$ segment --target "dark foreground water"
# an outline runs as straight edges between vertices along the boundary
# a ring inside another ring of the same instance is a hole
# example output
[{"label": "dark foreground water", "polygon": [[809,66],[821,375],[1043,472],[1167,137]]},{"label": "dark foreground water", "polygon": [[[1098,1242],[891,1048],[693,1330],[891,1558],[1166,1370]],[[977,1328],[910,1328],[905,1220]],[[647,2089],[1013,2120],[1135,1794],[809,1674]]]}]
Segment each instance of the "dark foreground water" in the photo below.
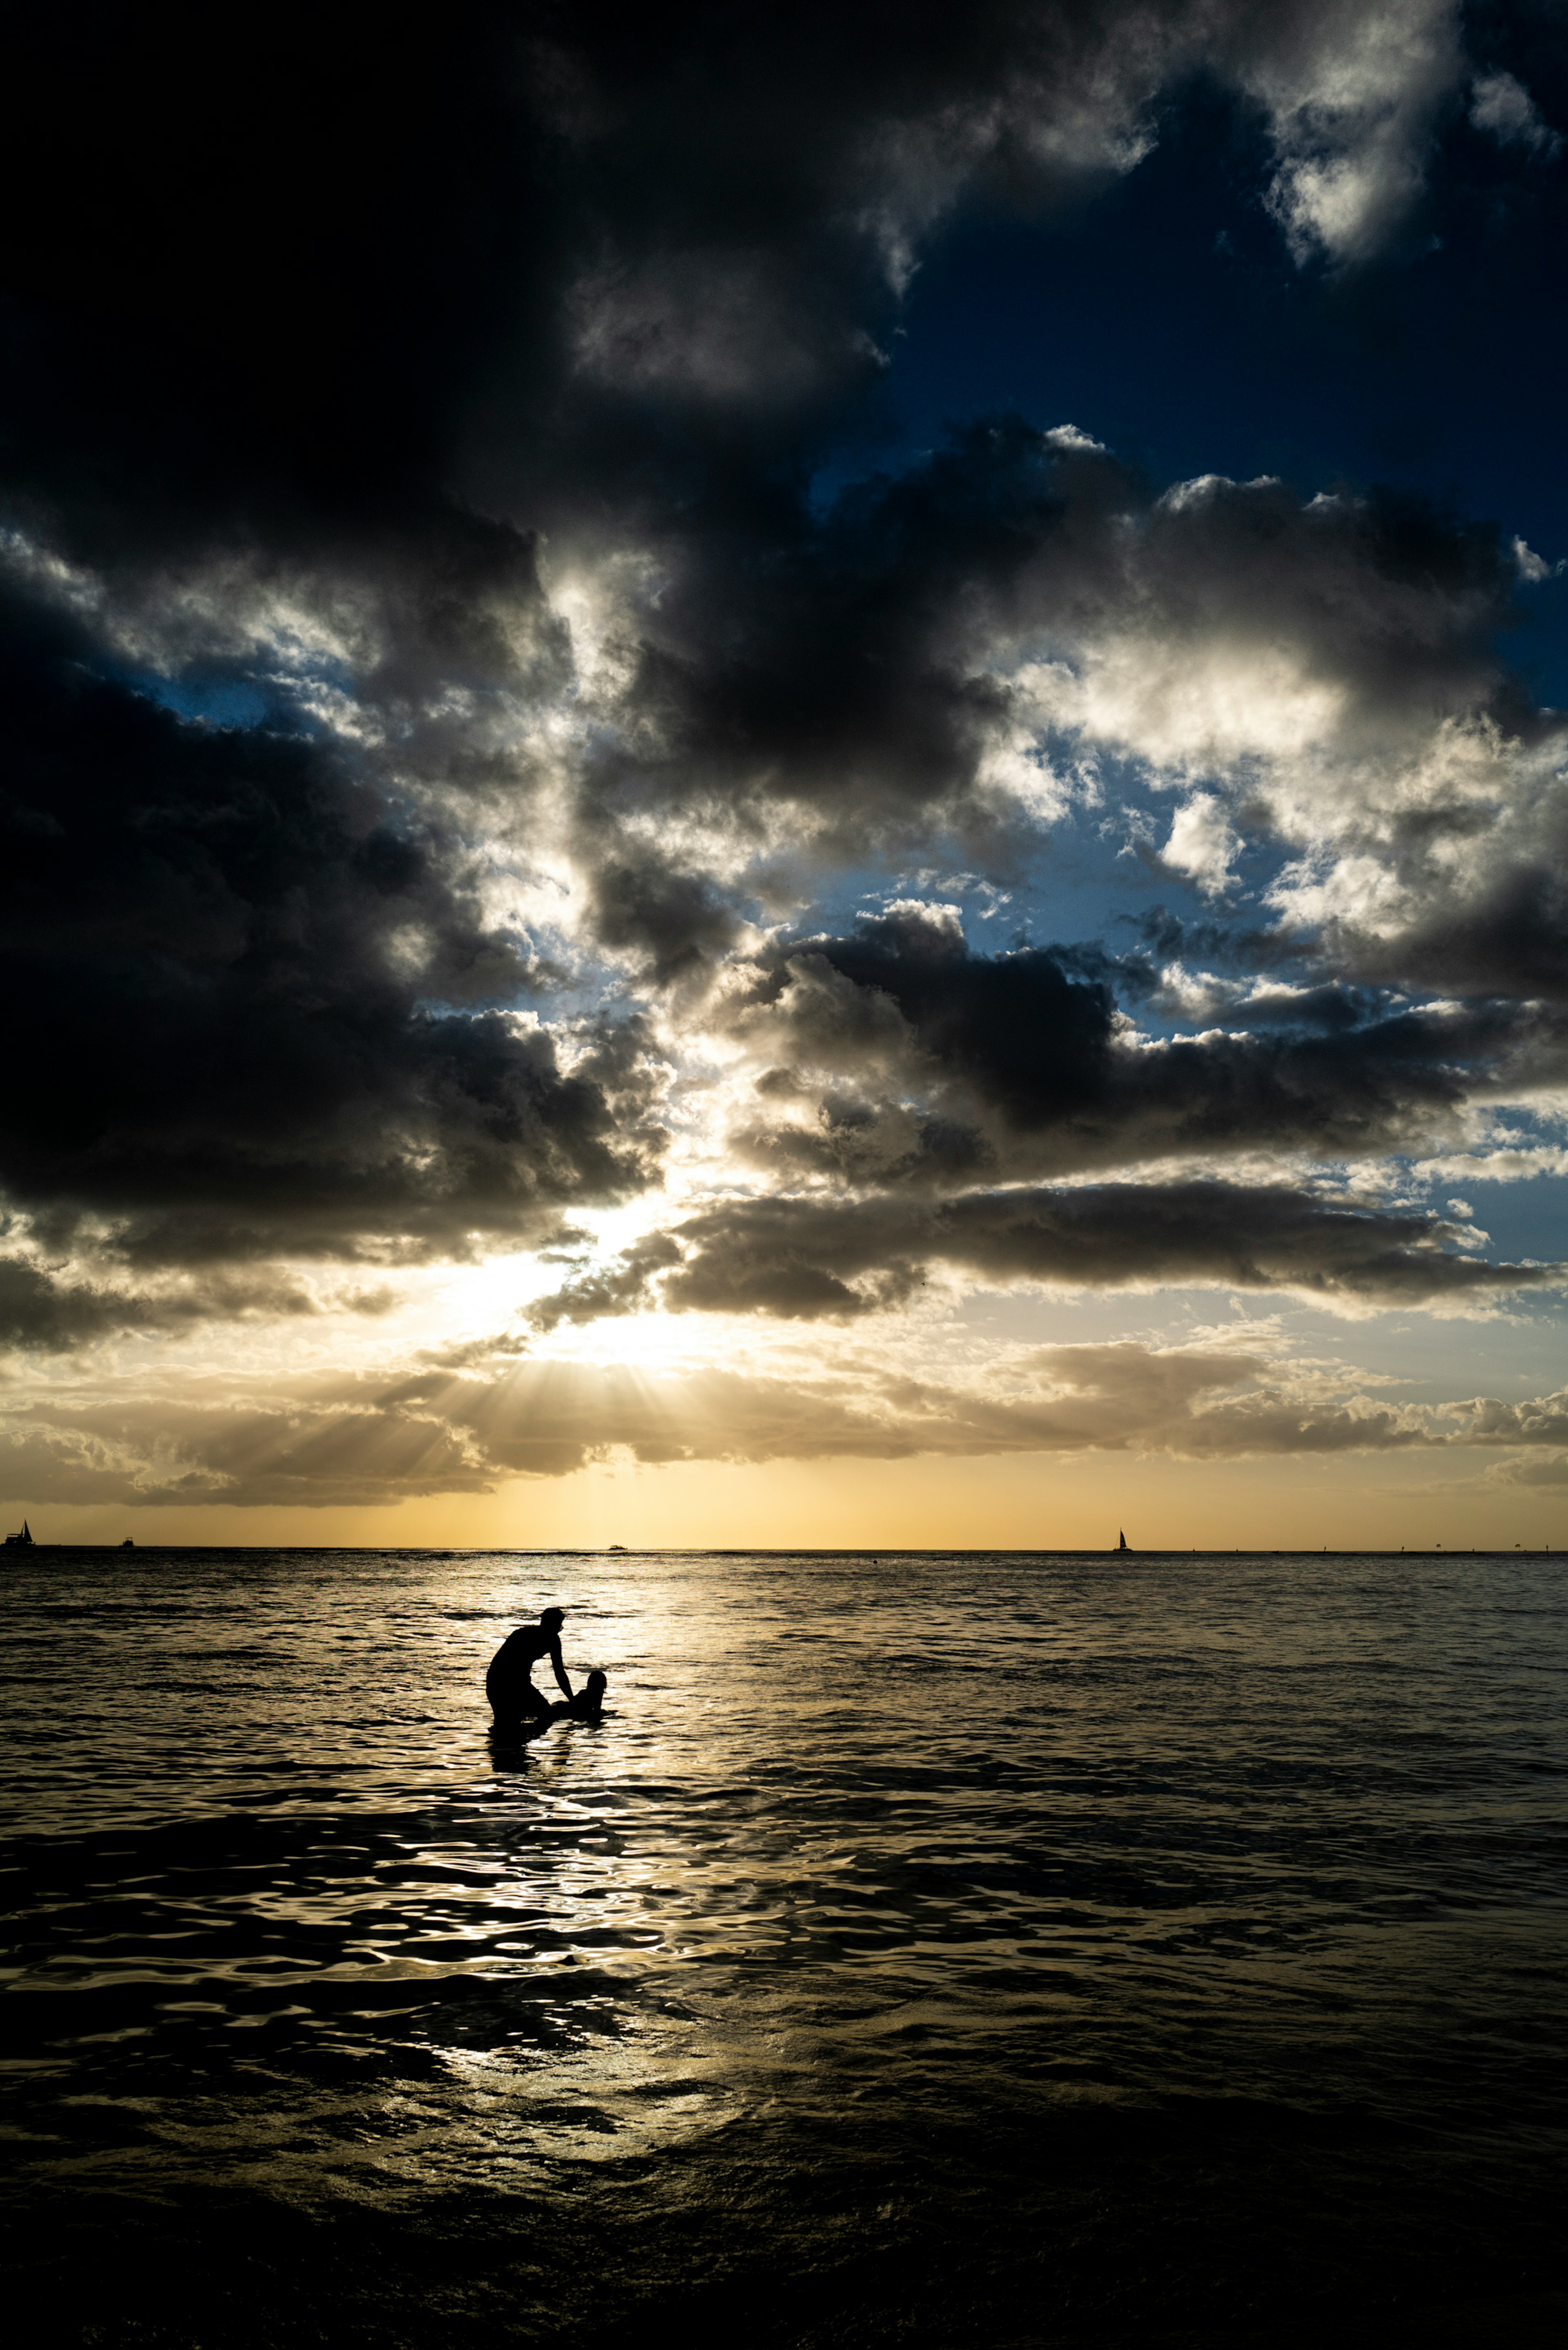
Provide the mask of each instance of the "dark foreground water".
[{"label": "dark foreground water", "polygon": [[[1561,2338],[1568,2063],[1564,1564],[1555,1558],[577,1555],[43,1551],[5,1560],[8,2163],[13,2298],[42,2341],[126,2345],[731,2342],[758,2345],[1314,2340],[1554,2343]],[[487,1744],[483,1669],[505,1630],[555,1600],[569,1607],[567,1665],[609,1671],[611,1716],[500,1757]]]}]

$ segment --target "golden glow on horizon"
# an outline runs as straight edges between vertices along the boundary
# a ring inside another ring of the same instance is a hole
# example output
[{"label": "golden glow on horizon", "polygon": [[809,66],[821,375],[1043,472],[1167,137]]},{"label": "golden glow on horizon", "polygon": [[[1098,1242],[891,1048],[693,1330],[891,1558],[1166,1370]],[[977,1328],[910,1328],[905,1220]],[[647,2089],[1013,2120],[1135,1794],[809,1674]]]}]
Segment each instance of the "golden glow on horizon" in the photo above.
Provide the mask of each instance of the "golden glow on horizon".
[{"label": "golden glow on horizon", "polygon": [[[166,1491],[186,1477],[189,1503],[57,1503],[17,1482],[7,1509],[42,1541],[433,1547],[1107,1548],[1123,1524],[1136,1547],[1555,1546],[1568,1537],[1568,1486],[1513,1482],[1499,1451],[1450,1447],[1441,1418],[1422,1422],[1410,1450],[1249,1454],[1244,1448],[1195,1459],[1185,1442],[1182,1394],[1162,1405],[1166,1381],[1208,1361],[1251,1362],[1287,1414],[1394,1404],[1431,1372],[1430,1326],[1388,1315],[1354,1327],[1278,1299],[1065,1295],[1000,1291],[961,1299],[937,1283],[895,1315],[841,1323],[645,1312],[529,1334],[516,1317],[524,1295],[559,1284],[570,1269],[512,1256],[396,1277],[401,1298],[389,1313],[325,1313],[228,1330],[117,1341],[28,1370],[35,1398],[52,1390],[112,1471]],[[1461,1393],[1541,1393],[1551,1385],[1552,1333],[1532,1335],[1538,1358],[1525,1369],[1519,1331],[1504,1320],[1446,1337]],[[347,1498],[318,1508],[295,1503],[296,1459]],[[623,1246],[651,1213],[645,1202],[602,1223],[605,1247]],[[444,1477],[462,1489],[379,1503],[371,1496]],[[1021,1411],[1041,1424],[1038,1450],[1026,1421],[987,1451],[988,1433]],[[225,1484],[254,1494],[244,1505],[221,1499]],[[604,1459],[567,1465],[600,1444]]]},{"label": "golden glow on horizon", "polygon": [[156,1507],[27,1505],[38,1541],[202,1544],[530,1549],[534,1548],[919,1549],[1110,1549],[1123,1525],[1133,1548],[1341,1549],[1568,1547],[1568,1493],[1465,1482],[1472,1463],[1413,1457],[1342,1457],[1332,1463],[1259,1459],[1210,1463],[1106,1455],[1039,1457],[594,1465],[562,1477],[512,1481],[488,1495],[432,1496],[386,1507]]}]

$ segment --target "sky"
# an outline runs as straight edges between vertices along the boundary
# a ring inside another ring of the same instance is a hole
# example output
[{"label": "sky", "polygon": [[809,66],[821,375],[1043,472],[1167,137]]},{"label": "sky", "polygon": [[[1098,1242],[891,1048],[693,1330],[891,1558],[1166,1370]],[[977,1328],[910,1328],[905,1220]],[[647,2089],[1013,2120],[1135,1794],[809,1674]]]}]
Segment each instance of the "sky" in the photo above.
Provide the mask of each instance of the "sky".
[{"label": "sky", "polygon": [[1048,0],[1048,5],[605,7],[456,4],[424,24],[272,9],[236,49],[192,56],[188,24],[99,7],[45,11],[14,35],[9,78],[36,133],[5,156],[13,239],[0,282],[0,889],[8,998],[0,1101],[0,1463],[9,1519],[52,1541],[894,1546],[1484,1546],[1568,1542],[1568,479],[1561,466],[1568,20],[1552,0]]}]

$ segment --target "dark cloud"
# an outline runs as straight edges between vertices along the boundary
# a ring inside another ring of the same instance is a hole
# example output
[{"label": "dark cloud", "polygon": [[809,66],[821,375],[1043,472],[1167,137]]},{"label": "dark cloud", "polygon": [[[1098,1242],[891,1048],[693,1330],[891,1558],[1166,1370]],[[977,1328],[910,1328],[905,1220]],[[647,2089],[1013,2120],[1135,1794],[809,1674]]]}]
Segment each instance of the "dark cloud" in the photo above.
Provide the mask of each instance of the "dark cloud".
[{"label": "dark cloud", "polygon": [[[8,80],[27,111],[30,135],[9,151],[7,209],[34,225],[6,259],[12,339],[13,479],[95,550],[202,546],[214,530],[316,544],[324,531],[428,506],[448,452],[453,396],[545,299],[554,246],[507,10],[458,3],[417,42],[379,38],[364,16],[276,9],[262,26],[193,39],[181,11],[151,11],[134,29],[112,6],[74,6],[12,29]],[[42,156],[70,162],[43,183],[34,177]]]},{"label": "dark cloud", "polygon": [[[1158,134],[1159,102],[1206,72],[1290,137],[1301,106],[1312,109],[1319,165],[1341,145],[1410,163],[1403,194],[1418,185],[1434,105],[1462,85],[1462,60],[1436,18],[1412,34],[1407,0],[1383,0],[1405,38],[1386,50],[1387,88],[1351,88],[1341,53],[1364,15],[1303,0],[1261,12],[1248,0],[975,0],[973,6],[674,5],[644,21],[619,7],[459,0],[410,43],[286,6],[196,68],[184,19],[88,5],[42,13],[15,30],[8,70],[31,129],[6,157],[8,216],[29,222],[5,261],[9,363],[0,411],[8,479],[21,512],[73,554],[113,570],[243,550],[370,584],[379,564],[409,633],[467,658],[489,593],[509,561],[500,514],[611,543],[653,536],[674,558],[664,626],[649,633],[638,706],[667,702],[715,759],[742,738],[794,766],[801,789],[826,787],[836,741],[914,786],[950,771],[985,719],[984,694],[901,650],[960,575],[1010,589],[1044,486],[1007,446],[987,473],[972,448],[846,510],[815,556],[804,480],[832,424],[873,385],[922,242],[967,194],[1033,209],[1124,173]],[[802,662],[819,664],[822,719],[814,729],[791,690]],[[880,683],[882,729],[856,722],[888,648],[898,656]],[[38,185],[38,154],[72,159]],[[732,614],[722,660],[708,623]],[[694,640],[706,675],[681,673]]]},{"label": "dark cloud", "polygon": [[[1464,65],[1443,11],[1384,0],[1399,41],[1359,40],[1366,10],[1207,0],[981,0],[971,8],[677,6],[643,24],[619,8],[459,3],[408,45],[284,9],[192,105],[185,26],[99,8],[46,13],[18,31],[12,71],[34,130],[13,156],[12,215],[30,224],[7,257],[11,368],[0,398],[0,448],[16,514],[40,540],[92,567],[170,666],[241,657],[221,639],[273,591],[333,624],[348,684],[396,736],[395,765],[524,800],[527,760],[452,717],[453,702],[503,691],[573,705],[575,825],[605,943],[678,975],[723,944],[732,920],[710,875],[647,841],[649,812],[762,842],[778,799],[807,806],[826,851],[855,855],[947,816],[998,836],[994,759],[1031,715],[1011,668],[1019,650],[1120,628],[1262,657],[1287,642],[1364,716],[1488,708],[1506,688],[1489,648],[1513,576],[1495,536],[1387,494],[1303,502],[1277,483],[1213,484],[1173,504],[1093,444],[998,418],[819,514],[807,491],[828,430],[867,389],[921,241],[969,191],[1031,206],[1125,172],[1158,130],[1158,101],[1206,72],[1270,122],[1282,172],[1310,120],[1314,170],[1345,157],[1397,192],[1417,186],[1445,91],[1458,106]],[[540,600],[534,532],[545,527],[564,559],[647,558],[610,619],[615,677],[581,700],[563,629]],[[39,198],[29,159],[43,149],[73,159]]]},{"label": "dark cloud", "polygon": [[494,1472],[476,1459],[462,1433],[431,1415],[387,1409],[375,1401],[359,1409],[289,1399],[279,1405],[201,1403],[164,1393],[140,1402],[32,1408],[0,1438],[0,1476],[10,1488],[48,1502],[199,1504],[376,1505],[434,1492],[488,1492]]},{"label": "dark cloud", "polygon": [[[1112,588],[1111,515],[1137,491],[1120,465],[1063,456],[1036,432],[1011,420],[973,428],[905,477],[867,484],[822,520],[778,515],[774,531],[715,536],[638,619],[642,642],[616,717],[644,779],[697,802],[742,792],[801,799],[822,823],[859,828],[856,847],[864,854],[877,834],[969,792],[1012,708],[1012,693],[990,667],[999,643],[1048,617],[1053,598]],[[615,759],[588,783],[607,807],[625,788],[624,764]]]},{"label": "dark cloud", "polygon": [[265,1403],[172,1390],[110,1404],[53,1399],[26,1405],[0,1428],[0,1492],[35,1501],[366,1506],[432,1492],[486,1492],[504,1478],[564,1475],[617,1451],[650,1464],[687,1460],[753,1461],[1145,1449],[1203,1455],[1384,1450],[1441,1441],[1421,1419],[1376,1403],[1288,1394],[1254,1354],[1151,1349],[1131,1345],[1040,1349],[1011,1367],[1007,1388],[965,1389],[883,1370],[856,1383],[803,1382],[714,1368],[650,1378],[633,1367],[522,1363],[487,1378],[433,1368],[396,1381],[318,1384]]},{"label": "dark cloud", "polygon": [[597,871],[595,883],[595,916],[599,941],[615,951],[629,948],[649,957],[648,977],[659,985],[698,974],[721,959],[733,941],[738,921],[705,877],[673,870],[652,855],[639,863],[611,862]]},{"label": "dark cloud", "polygon": [[716,1367],[650,1377],[638,1366],[533,1362],[430,1367],[396,1379],[304,1383],[259,1401],[212,1381],[201,1395],[178,1387],[109,1402],[51,1397],[25,1403],[0,1420],[0,1498],[77,1503],[369,1506],[431,1493],[487,1492],[508,1478],[560,1476],[619,1451],[645,1463],[1155,1451],[1198,1460],[1480,1450],[1508,1454],[1490,1474],[1517,1482],[1563,1482],[1563,1452],[1533,1458],[1529,1447],[1563,1445],[1563,1397],[1512,1408],[1483,1400],[1448,1408],[1396,1404],[1340,1375],[1295,1376],[1253,1351],[1121,1344],[1042,1347],[1009,1359],[987,1383],[967,1387],[864,1363],[855,1375],[799,1380]]},{"label": "dark cloud", "polygon": [[1468,1426],[1472,1440],[1507,1445],[1568,1447],[1568,1391],[1560,1391],[1551,1397],[1511,1404],[1481,1397],[1454,1407],[1454,1410],[1469,1414]]},{"label": "dark cloud", "polygon": [[[457,0],[405,43],[362,16],[284,7],[193,49],[184,16],[87,5],[37,14],[11,31],[7,78],[29,126],[8,157],[7,214],[30,225],[7,254],[15,428],[26,484],[99,540],[231,526],[267,532],[421,503],[476,441],[489,470],[546,473],[552,456],[589,438],[596,468],[680,463],[682,435],[647,411],[699,406],[711,432],[728,411],[798,413],[865,383],[919,239],[976,182],[1029,203],[1124,172],[1153,134],[1156,99],[1204,66],[1281,118],[1334,68],[1336,37],[1318,0],[1259,12],[1244,0],[976,0],[972,7],[683,5],[642,19],[620,7]],[[1458,53],[1425,62],[1417,37],[1402,69],[1417,95],[1405,147],[1418,166],[1433,96],[1459,73]],[[1318,142],[1359,138],[1355,105],[1319,121]],[[1366,101],[1386,116],[1404,97],[1399,74]],[[70,162],[39,181],[39,155]]]},{"label": "dark cloud", "polygon": [[1501,871],[1488,859],[1463,891],[1432,891],[1436,902],[1418,910],[1410,924],[1384,938],[1361,935],[1353,922],[1343,925],[1334,945],[1341,959],[1372,977],[1454,990],[1466,994],[1534,998],[1555,1004],[1568,1003],[1568,887],[1563,879],[1568,852],[1568,825],[1554,808],[1534,857],[1501,860]]},{"label": "dark cloud", "polygon": [[[0,494],[18,591],[0,616],[4,1188],[49,1247],[77,1240],[144,1267],[271,1254],[427,1255],[546,1238],[574,1207],[618,1200],[657,1179],[663,1144],[651,1027],[592,1008],[620,983],[545,954],[495,911],[494,873],[576,867],[582,929],[636,985],[666,991],[672,1033],[737,951],[748,893],[948,832],[1016,863],[1021,804],[1065,790],[1046,762],[1084,750],[1214,782],[1210,866],[1143,841],[1151,868],[1222,895],[1231,821],[1308,856],[1408,774],[1443,727],[1546,758],[1552,738],[1496,655],[1519,570],[1498,532],[1387,491],[1305,498],[1276,480],[1155,486],[1083,434],[994,415],[834,497],[813,494],[824,456],[877,445],[876,382],[922,242],[961,203],[1058,205],[1133,167],[1177,93],[1203,73],[1247,108],[1268,153],[1262,193],[1296,252],[1346,265],[1397,244],[1467,68],[1443,7],[1352,6],[1197,0],[612,9],[456,0],[410,37],[286,7],[195,47],[183,17],[91,6],[36,12],[13,36],[8,247],[0,285]],[[1179,1153],[1381,1151],[1437,1129],[1493,1081],[1561,1074],[1557,1027],[1515,1003],[1389,1007],[1369,983],[1415,974],[1480,997],[1558,995],[1561,921],[1551,825],[1450,886],[1454,844],[1485,832],[1479,799],[1435,790],[1374,844],[1409,880],[1403,966],[1336,913],[1317,991],[1232,1007],[1211,1034],[1133,1039],[1116,1001],[1156,1001],[1157,970],[1043,946],[987,957],[918,907],[765,951],[713,1016],[770,1048],[742,1154],[773,1173],[928,1192]],[[1147,1226],[1149,1196],[1039,1194],[1031,1240],[986,1194],[940,1207],[853,1207],[838,1241],[816,1207],[716,1209],[572,1291],[585,1310],[728,1298],[781,1312],[856,1312],[902,1295],[936,1261],[997,1278],[1248,1278],[1347,1296],[1453,1295],[1500,1279],[1390,1222],[1261,1206],[1217,1236],[1218,1191]],[[1252,735],[1179,727],[1186,681],[1223,671],[1325,712],[1311,841]],[[25,1265],[12,1283],[19,1344],[161,1326],[150,1291],[105,1275],[34,1292]],[[177,718],[155,698],[252,693],[267,722],[244,730]]]},{"label": "dark cloud", "polygon": [[863,1183],[952,1185],[991,1172],[1063,1172],[1174,1154],[1213,1155],[1272,1148],[1339,1158],[1407,1148],[1502,1078],[1552,1082],[1563,1069],[1562,1022],[1542,1010],[1496,1002],[1421,1008],[1337,984],[1256,990],[1194,1033],[1129,1035],[1112,984],[1122,973],[1101,954],[1030,946],[992,956],[973,952],[951,910],[909,903],[862,921],[854,936],[805,940],[765,963],[732,1018],[753,1049],[779,1056],[760,1091],[766,1115],[739,1137],[754,1163]]},{"label": "dark cloud", "polygon": [[[207,1322],[269,1319],[312,1315],[321,1310],[317,1298],[286,1278],[219,1274],[138,1292],[67,1277],[26,1257],[0,1257],[0,1348],[57,1353],[70,1351],[101,1339],[137,1334],[171,1334]],[[385,1287],[334,1296],[333,1303],[358,1313],[379,1314],[390,1310],[394,1295]]]},{"label": "dark cloud", "polygon": [[953,919],[913,907],[862,921],[855,937],[808,941],[804,951],[817,953],[856,988],[888,996],[909,1027],[919,1053],[947,1072],[961,1072],[1011,1122],[1023,1126],[1070,1118],[1100,1105],[1111,1085],[1115,998],[1106,979],[1070,972],[1061,952],[1027,947],[998,957],[973,953]]},{"label": "dark cloud", "polygon": [[61,1351],[111,1333],[139,1326],[140,1318],[135,1300],[85,1284],[59,1284],[40,1268],[22,1259],[0,1259],[0,1346],[49,1351]]},{"label": "dark cloud", "polygon": [[67,627],[12,607],[0,635],[0,684],[7,723],[0,970],[11,1011],[0,1067],[0,1179],[14,1200],[61,1231],[86,1215],[113,1222],[134,1253],[176,1258],[283,1248],[349,1252],[380,1238],[450,1249],[470,1232],[537,1235],[566,1201],[616,1199],[649,1179],[659,1139],[648,1119],[650,1080],[636,1032],[603,1030],[568,1074],[549,1035],[506,1010],[538,977],[524,938],[486,922],[462,844],[372,790],[345,755],[301,738],[189,724],[87,668]]},{"label": "dark cloud", "polygon": [[904,1302],[938,1266],[995,1284],[1031,1281],[1086,1289],[1193,1283],[1254,1291],[1287,1291],[1352,1307],[1490,1301],[1504,1293],[1561,1283],[1565,1267],[1490,1263],[1457,1253],[1459,1228],[1436,1218],[1337,1205],[1287,1189],[1192,1182],[974,1192],[934,1207],[901,1200],[774,1199],[728,1202],[689,1218],[537,1303],[532,1314],[540,1327],[660,1305],[667,1311],[753,1313],[796,1318],[856,1316]]},{"label": "dark cloud", "polygon": [[[623,819],[674,799],[728,839],[762,845],[770,806],[798,804],[819,857],[854,859],[900,849],[944,826],[1004,862],[1020,812],[1012,792],[1032,777],[1050,800],[1036,743],[1054,734],[1178,764],[1245,762],[1250,723],[1274,735],[1270,693],[1297,697],[1334,761],[1398,770],[1449,721],[1536,737],[1542,730],[1497,656],[1494,639],[1512,616],[1517,569],[1498,532],[1391,492],[1306,500],[1280,482],[1205,482],[1160,498],[1126,464],[1084,440],[1003,417],[971,426],[899,476],[862,483],[820,518],[800,504],[671,546],[658,596],[626,612],[621,680],[602,706],[608,728],[580,778],[585,839],[624,855]],[[1264,774],[1253,772],[1248,804],[1252,828],[1287,836],[1297,816]],[[1233,744],[1205,732],[1188,709],[1192,676],[1214,676],[1217,707],[1243,730]],[[1426,821],[1428,849],[1482,818],[1472,806],[1438,804]],[[653,889],[649,945],[668,955],[661,896]],[[1029,660],[1044,647],[1058,655],[1054,667]],[[1115,681],[1094,683],[1108,660]]]}]

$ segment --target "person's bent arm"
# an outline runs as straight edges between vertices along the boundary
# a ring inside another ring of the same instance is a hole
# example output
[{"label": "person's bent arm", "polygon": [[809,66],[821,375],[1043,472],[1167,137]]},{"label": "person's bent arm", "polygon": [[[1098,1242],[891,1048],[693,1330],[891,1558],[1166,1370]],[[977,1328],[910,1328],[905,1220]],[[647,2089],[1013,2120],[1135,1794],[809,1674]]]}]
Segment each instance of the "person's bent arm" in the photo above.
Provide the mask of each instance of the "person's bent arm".
[{"label": "person's bent arm", "polygon": [[549,1652],[552,1669],[558,1686],[568,1702],[572,1700],[574,1693],[564,1667],[559,1641],[553,1644]]}]

